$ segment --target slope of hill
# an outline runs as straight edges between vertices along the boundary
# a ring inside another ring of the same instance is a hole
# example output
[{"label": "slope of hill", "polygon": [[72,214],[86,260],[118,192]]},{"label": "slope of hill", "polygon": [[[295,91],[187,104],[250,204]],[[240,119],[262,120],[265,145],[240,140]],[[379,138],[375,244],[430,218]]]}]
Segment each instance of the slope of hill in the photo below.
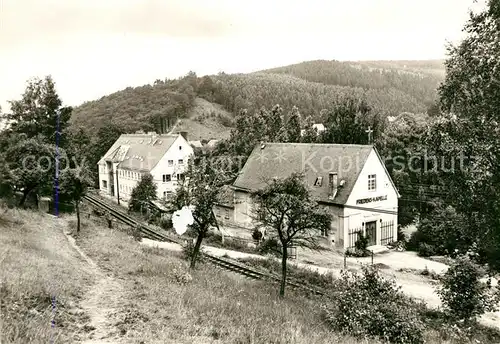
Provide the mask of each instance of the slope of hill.
[{"label": "slope of hill", "polygon": [[327,84],[308,81],[301,78],[280,73],[263,72],[247,74],[221,74],[215,77],[217,90],[215,101],[223,105],[228,111],[235,112],[245,107],[250,111],[255,111],[264,106],[269,108],[276,104],[280,104],[287,112],[293,105],[297,106],[302,114],[319,117],[321,110],[330,108],[347,97],[353,97],[366,100],[371,107],[376,111],[386,115],[396,115],[402,112],[424,112],[427,107],[425,103],[413,96],[393,87],[383,88],[368,88]]},{"label": "slope of hill", "polygon": [[176,131],[188,131],[188,140],[197,140],[224,139],[230,136],[230,129],[232,115],[223,109],[221,105],[212,103],[202,98],[196,98],[193,107],[184,118],[181,119],[176,127]]},{"label": "slope of hill", "polygon": [[181,117],[192,107],[195,96],[192,90],[180,91],[174,89],[165,83],[161,83],[153,85],[146,85],[134,88],[130,87],[103,97],[97,100],[87,102],[75,108],[71,120],[73,125],[81,125],[90,130],[98,129],[110,121],[117,124],[126,131],[135,131],[141,129],[146,130],[153,130],[157,117],[170,117],[174,118]]},{"label": "slope of hill", "polygon": [[418,113],[425,112],[434,101],[436,94],[436,88],[442,79],[439,75],[442,65],[442,61],[374,61],[358,62],[310,61],[294,65],[276,68],[260,72],[245,74],[220,74],[198,78],[195,73],[188,73],[185,77],[174,80],[156,80],[154,84],[128,88],[103,97],[98,100],[87,102],[75,108],[71,122],[73,126],[83,126],[94,136],[98,129],[109,123],[117,124],[124,132],[132,132],[141,129],[146,131],[162,129],[165,120],[169,119],[171,124],[182,118],[179,128],[192,133],[190,137],[194,139],[224,138],[228,136],[228,128],[231,124],[230,116],[225,110],[234,115],[245,108],[250,112],[280,104],[286,112],[296,105],[304,116],[310,115],[321,121],[321,110],[331,108],[347,97],[365,100],[374,111],[386,116],[394,116],[404,112]]},{"label": "slope of hill", "polygon": [[310,61],[263,71],[264,73],[285,74],[301,78],[307,81],[316,82],[331,85],[354,87],[360,87],[365,89],[388,90],[393,88],[410,96],[427,106],[435,100],[436,89],[443,78],[444,69],[442,61],[438,60],[424,61],[380,61],[344,62],[319,60],[317,61]]},{"label": "slope of hill", "polygon": [[389,61],[352,61],[351,64],[354,65],[363,65],[371,68],[392,69],[423,74],[436,76],[444,80],[445,72],[445,68],[444,64],[445,60],[399,60],[393,61],[387,60]]}]

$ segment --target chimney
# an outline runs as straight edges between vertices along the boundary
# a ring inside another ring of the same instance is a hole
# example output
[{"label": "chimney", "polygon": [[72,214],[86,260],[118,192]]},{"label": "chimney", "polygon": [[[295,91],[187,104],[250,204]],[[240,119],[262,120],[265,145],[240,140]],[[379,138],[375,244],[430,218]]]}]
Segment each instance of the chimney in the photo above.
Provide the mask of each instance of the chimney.
[{"label": "chimney", "polygon": [[329,189],[330,187],[329,197],[330,199],[334,199],[337,193],[338,189],[338,174],[335,172],[330,172],[329,177]]},{"label": "chimney", "polygon": [[188,132],[186,131],[180,131],[179,134],[184,137],[184,138],[187,142],[188,138]]}]

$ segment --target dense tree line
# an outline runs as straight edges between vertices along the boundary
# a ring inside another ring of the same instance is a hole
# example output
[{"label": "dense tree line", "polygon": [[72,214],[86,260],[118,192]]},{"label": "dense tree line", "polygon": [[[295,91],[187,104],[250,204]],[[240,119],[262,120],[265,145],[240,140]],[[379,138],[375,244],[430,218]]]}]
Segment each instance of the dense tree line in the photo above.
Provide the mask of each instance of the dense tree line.
[{"label": "dense tree line", "polygon": [[[305,62],[288,66],[266,70],[267,73],[275,73],[291,75],[308,81],[331,85],[344,86],[356,88],[384,90],[396,89],[403,92],[428,105],[432,104],[435,101],[437,88],[443,77],[430,72],[423,66],[419,68],[413,64],[408,63],[408,65],[401,63],[397,64],[393,63],[379,64],[375,63],[347,62],[318,60]],[[444,67],[437,62],[434,67]],[[409,111],[414,111],[414,109],[406,109]]]},{"label": "dense tree line", "polygon": [[88,167],[85,161],[79,158],[88,153],[88,149],[85,145],[85,135],[80,131],[71,132],[68,127],[72,111],[72,107],[64,107],[56,91],[54,81],[48,76],[43,79],[36,78],[28,80],[26,89],[21,98],[10,102],[11,112],[5,115],[10,124],[0,135],[0,159],[2,166],[0,170],[0,191],[3,196],[11,196],[15,193],[21,193],[19,205],[23,206],[28,199],[32,199],[36,203],[40,196],[55,196],[55,200],[65,204],[73,203],[78,213],[80,200],[86,192],[88,186],[91,182]]},{"label": "dense tree line", "polygon": [[407,111],[414,112],[426,112],[426,104],[413,96],[395,88],[381,89],[366,89],[359,87],[340,86],[309,82],[299,78],[282,74],[259,73],[251,74],[220,74],[214,77],[215,83],[214,101],[222,105],[230,112],[237,113],[242,109],[246,109],[250,112],[256,111],[262,106],[269,108],[279,103],[284,109],[289,110],[294,106],[298,107],[303,114],[312,116],[315,121],[322,121],[321,110],[329,109],[349,98],[354,98],[367,101],[376,111],[383,113],[387,116],[394,115]]},{"label": "dense tree line", "polygon": [[466,37],[459,45],[449,47],[449,58],[446,62],[446,78],[439,90],[441,110],[445,114],[437,127],[432,133],[433,140],[429,140],[433,152],[451,159],[465,155],[464,167],[452,169],[450,173],[439,169],[437,174],[447,187],[447,193],[457,211],[464,215],[466,220],[463,224],[463,235],[459,238],[466,246],[477,245],[481,258],[500,269],[500,200],[498,196],[500,192],[500,46],[500,0],[489,0],[485,9],[477,14],[471,13],[470,18],[465,27]]},{"label": "dense tree line", "polygon": [[169,119],[173,122],[178,118],[183,117],[192,105],[195,97],[194,91],[192,87],[186,87],[182,92],[177,90],[167,83],[157,83],[154,85],[147,85],[134,88],[130,87],[95,101],[87,102],[76,108],[71,121],[73,125],[82,125],[89,129],[97,130],[105,124],[111,122],[118,124],[128,132],[133,132],[141,129],[145,131],[156,130],[161,118]]}]

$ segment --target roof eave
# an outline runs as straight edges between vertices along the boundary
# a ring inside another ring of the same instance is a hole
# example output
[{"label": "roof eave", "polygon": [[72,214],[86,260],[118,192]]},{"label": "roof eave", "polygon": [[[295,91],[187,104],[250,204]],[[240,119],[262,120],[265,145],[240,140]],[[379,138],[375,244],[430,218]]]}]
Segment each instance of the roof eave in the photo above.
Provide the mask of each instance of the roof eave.
[{"label": "roof eave", "polygon": [[234,209],[234,205],[225,204],[221,203],[214,203],[214,205],[226,208],[233,209]]}]

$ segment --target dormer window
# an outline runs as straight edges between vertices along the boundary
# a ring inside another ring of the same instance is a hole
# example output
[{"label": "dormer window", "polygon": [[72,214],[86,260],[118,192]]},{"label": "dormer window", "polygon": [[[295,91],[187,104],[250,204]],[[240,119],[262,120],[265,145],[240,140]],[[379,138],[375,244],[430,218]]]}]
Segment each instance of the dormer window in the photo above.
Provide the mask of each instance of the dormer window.
[{"label": "dormer window", "polygon": [[368,190],[371,191],[375,191],[376,189],[376,175],[374,174],[370,174],[372,175],[368,175]]},{"label": "dormer window", "polygon": [[314,185],[316,187],[321,187],[322,185],[322,177],[317,177],[315,182]]}]

